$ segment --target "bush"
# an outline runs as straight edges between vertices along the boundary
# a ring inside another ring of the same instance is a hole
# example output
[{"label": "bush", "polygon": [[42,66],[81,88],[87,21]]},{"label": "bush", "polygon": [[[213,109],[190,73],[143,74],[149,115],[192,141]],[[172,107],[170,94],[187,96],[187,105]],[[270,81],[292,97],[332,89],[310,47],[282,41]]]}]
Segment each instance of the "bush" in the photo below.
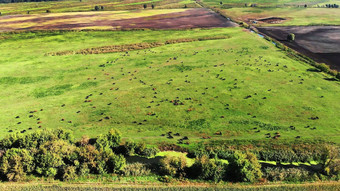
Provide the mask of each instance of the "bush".
[{"label": "bush", "polygon": [[192,178],[198,178],[204,180],[212,180],[216,182],[222,181],[226,173],[226,167],[227,165],[217,160],[209,160],[209,156],[204,156],[200,158],[197,158],[194,164],[190,167],[189,171]]},{"label": "bush", "polygon": [[123,172],[124,175],[127,176],[147,176],[151,174],[151,170],[149,169],[148,165],[142,163],[136,162],[138,163],[127,164],[124,169]]},{"label": "bush", "polygon": [[76,167],[74,166],[64,166],[62,169],[61,176],[61,180],[66,181],[73,180],[77,178]]},{"label": "bush", "polygon": [[308,171],[304,169],[300,168],[291,168],[271,167],[266,167],[268,168],[264,168],[263,173],[264,171],[264,176],[267,180],[272,181],[294,181],[292,182],[311,180],[317,180],[318,178],[319,177],[315,176]]},{"label": "bush", "polygon": [[326,73],[328,73],[330,70],[329,66],[324,63],[320,63],[322,64],[316,64],[316,67],[322,71]]},{"label": "bush", "polygon": [[121,141],[121,135],[119,131],[115,129],[111,129],[108,133],[104,135],[100,135],[97,139],[95,145],[96,148],[100,150],[105,150],[107,148],[113,149],[119,145]]},{"label": "bush", "polygon": [[295,34],[291,33],[287,35],[287,40],[290,41],[295,41]]},{"label": "bush", "polygon": [[47,142],[41,146],[40,147],[35,157],[36,168],[35,171],[38,174],[47,177],[55,177],[59,168],[64,165],[65,165],[64,160],[64,158],[68,157],[75,149],[75,147],[62,140],[57,140],[59,141],[53,141]]},{"label": "bush", "polygon": [[32,172],[34,168],[33,157],[28,150],[24,149],[21,149],[13,148],[6,151],[6,152],[1,159],[0,168],[0,174],[6,179],[4,180],[13,181],[19,181],[23,179],[26,175],[28,173]]},{"label": "bush", "polygon": [[227,172],[228,179],[235,181],[248,182],[254,182],[260,178],[262,177],[261,166],[258,161],[256,157],[253,153],[248,152],[244,154],[238,151],[236,151],[232,156],[230,160],[228,161],[229,163],[228,167]]},{"label": "bush", "polygon": [[340,72],[338,72],[336,76],[336,78],[340,80]]},{"label": "bush", "polygon": [[177,177],[181,178],[185,177],[186,173],[185,173],[187,166],[186,162],[186,158],[183,156],[171,156],[167,155],[162,159],[160,161],[160,167],[159,169],[161,174],[164,175],[169,175],[173,177]]},{"label": "bush", "polygon": [[156,155],[156,154],[160,152],[160,150],[156,147],[152,147],[150,148],[145,148],[140,154],[141,156],[148,157],[152,157]]},{"label": "bush", "polygon": [[110,153],[106,163],[107,165],[107,171],[110,173],[120,173],[124,168],[126,164],[126,159],[121,155],[115,155],[114,153]]}]

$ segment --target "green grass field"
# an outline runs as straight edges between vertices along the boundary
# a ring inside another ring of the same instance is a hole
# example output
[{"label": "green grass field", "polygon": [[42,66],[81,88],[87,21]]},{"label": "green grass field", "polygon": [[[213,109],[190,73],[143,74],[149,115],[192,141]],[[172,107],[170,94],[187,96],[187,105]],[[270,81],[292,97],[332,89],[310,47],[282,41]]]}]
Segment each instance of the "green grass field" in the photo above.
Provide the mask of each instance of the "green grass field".
[{"label": "green grass field", "polygon": [[[264,140],[266,133],[280,132],[280,139],[294,140],[297,135],[304,139],[320,138],[339,143],[340,107],[339,102],[340,82],[324,80],[329,76],[322,73],[308,71],[313,67],[291,59],[269,42],[240,28],[217,28],[208,30],[160,31],[127,31],[31,32],[15,34],[1,34],[0,41],[0,105],[0,137],[5,137],[11,130],[15,133],[25,130],[32,131],[42,128],[55,128],[62,127],[73,131],[77,137],[85,134],[95,137],[113,127],[119,129],[125,138],[145,141],[151,143],[166,141],[175,143],[177,138],[169,139],[160,135],[169,131],[178,132],[183,136],[188,136],[190,142],[201,141],[203,136],[213,140],[230,139],[253,140]],[[171,44],[149,49],[115,53],[101,54],[54,56],[46,56],[47,53],[70,50],[75,51],[109,45],[161,42],[171,39],[214,37],[228,35],[229,39],[210,40]],[[220,130],[223,135],[213,135]],[[256,126],[260,132],[254,130]]]},{"label": "green grass field", "polygon": [[224,9],[223,12],[235,20],[249,22],[250,20],[254,20],[273,17],[280,17],[286,19],[278,23],[258,23],[263,26],[269,25],[290,26],[297,26],[320,25],[340,25],[340,9],[315,8],[231,8],[229,9]]},{"label": "green grass field", "polygon": [[[222,13],[236,21],[241,21],[253,24],[259,26],[273,25],[280,26],[297,26],[320,25],[340,25],[340,8],[325,8],[325,4],[335,4],[339,5],[340,1],[338,0],[331,1],[327,0],[315,0],[303,1],[281,0],[277,1],[257,0],[245,3],[239,0],[226,1],[210,0],[202,0],[204,6],[209,7],[213,7],[221,10]],[[272,17],[280,17],[286,19],[278,22],[268,23],[264,22],[254,23],[251,21],[265,18],[269,18]],[[252,3],[257,5],[255,7],[251,7]],[[303,7],[307,4],[307,8]]]},{"label": "green grass field", "polygon": [[234,0],[201,0],[204,2],[212,6],[217,6],[221,5],[220,3],[229,7],[242,7],[249,6],[252,4],[256,4],[256,6],[261,7],[291,7],[302,6],[306,5],[310,7],[317,7],[317,5],[321,6],[322,5],[332,3],[339,3],[339,0],[254,0],[250,1]]}]

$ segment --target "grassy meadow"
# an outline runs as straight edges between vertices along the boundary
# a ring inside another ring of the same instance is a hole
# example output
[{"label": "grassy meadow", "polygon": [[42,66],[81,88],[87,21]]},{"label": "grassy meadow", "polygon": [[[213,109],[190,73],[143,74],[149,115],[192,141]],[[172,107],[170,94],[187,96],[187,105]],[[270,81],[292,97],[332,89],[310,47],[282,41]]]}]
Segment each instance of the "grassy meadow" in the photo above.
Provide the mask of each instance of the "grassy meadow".
[{"label": "grassy meadow", "polygon": [[[254,25],[267,26],[271,25],[282,26],[298,26],[321,25],[340,25],[340,8],[325,8],[325,4],[340,4],[340,0],[331,1],[325,0],[317,1],[319,0],[314,1],[310,0],[311,1],[294,1],[288,0],[276,1],[256,0],[251,2],[247,2],[246,4],[242,1],[236,0],[228,1],[206,0],[202,0],[203,5],[220,9],[220,12],[236,21],[241,21],[253,24]],[[252,23],[253,19],[254,20],[269,18],[272,17],[279,17],[285,19],[279,22],[271,23],[260,22],[258,23]],[[256,3],[256,6],[252,7],[252,3],[254,6]],[[303,7],[307,4],[307,8]]]},{"label": "grassy meadow", "polygon": [[223,9],[223,12],[235,20],[244,21],[254,20],[273,17],[280,17],[286,19],[278,23],[261,23],[258,25],[264,26],[268,25],[279,26],[299,26],[322,25],[340,25],[340,9],[315,8],[294,8],[237,8]]},{"label": "grassy meadow", "polygon": [[[46,32],[2,33],[0,37],[0,116],[0,138],[11,132],[24,133],[37,130],[62,127],[73,131],[78,138],[85,134],[94,137],[114,127],[121,131],[125,139],[143,140],[148,143],[165,142],[177,143],[177,137],[170,139],[160,135],[169,131],[178,132],[182,136],[189,136],[189,142],[203,141],[202,137],[218,140],[234,139],[245,140],[267,140],[265,134],[279,132],[283,140],[295,140],[298,135],[303,139],[323,139],[339,143],[340,107],[339,102],[340,82],[324,80],[330,76],[314,71],[309,65],[293,60],[271,43],[254,34],[237,27],[212,29],[145,31],[62,31]],[[102,54],[47,56],[50,52],[73,51],[111,45],[125,45],[129,44],[163,42],[167,40],[216,37],[226,35],[226,39],[174,43],[149,49]],[[222,131],[222,135],[214,134]]]}]

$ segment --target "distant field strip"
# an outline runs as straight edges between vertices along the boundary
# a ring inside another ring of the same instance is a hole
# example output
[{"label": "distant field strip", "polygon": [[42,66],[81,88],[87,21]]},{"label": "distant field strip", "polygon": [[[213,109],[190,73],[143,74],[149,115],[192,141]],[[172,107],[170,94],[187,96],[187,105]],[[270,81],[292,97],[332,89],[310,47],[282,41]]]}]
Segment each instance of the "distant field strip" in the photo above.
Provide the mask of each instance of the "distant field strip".
[{"label": "distant field strip", "polygon": [[140,28],[163,29],[175,29],[200,28],[223,27],[233,27],[237,25],[225,19],[221,16],[209,10],[200,8],[201,9],[173,9],[151,10],[120,11],[90,12],[64,13],[58,13],[39,15],[16,15],[0,17],[0,32],[14,31],[39,30],[71,30],[75,29],[79,30],[88,29],[131,29]]},{"label": "distant field strip", "polygon": [[169,44],[174,44],[181,43],[199,41],[214,40],[223,39],[227,39],[231,37],[229,36],[217,36],[213,37],[192,38],[190,38],[168,40],[164,42],[139,43],[135,44],[115,45],[110,46],[106,46],[91,48],[84,49],[76,51],[64,51],[48,53],[47,55],[56,56],[68,55],[77,54],[85,54],[83,55],[92,54],[98,54],[107,53],[122,52],[136,50],[146,49],[163,46]]}]

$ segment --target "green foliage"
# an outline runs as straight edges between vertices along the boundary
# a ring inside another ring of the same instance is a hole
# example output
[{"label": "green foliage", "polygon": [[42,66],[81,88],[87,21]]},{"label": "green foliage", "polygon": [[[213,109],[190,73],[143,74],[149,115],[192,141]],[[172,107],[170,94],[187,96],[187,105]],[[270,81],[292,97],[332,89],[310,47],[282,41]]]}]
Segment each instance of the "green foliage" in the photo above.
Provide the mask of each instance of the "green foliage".
[{"label": "green foliage", "polygon": [[290,41],[295,41],[295,34],[291,33],[287,35],[287,40]]},{"label": "green foliage", "polygon": [[74,166],[64,166],[61,171],[61,178],[63,181],[67,181],[76,179],[78,177],[76,171],[76,167]]},{"label": "green foliage", "polygon": [[111,129],[107,134],[103,135],[101,135],[97,138],[96,143],[95,145],[97,149],[100,149],[105,150],[107,148],[113,149],[119,145],[121,141],[121,135],[119,131],[115,129]]},{"label": "green foliage", "polygon": [[208,156],[203,156],[201,157],[196,159],[195,163],[190,167],[189,171],[190,176],[204,180],[213,180],[214,182],[218,182],[224,179],[226,172],[227,165],[217,160],[210,160]]},{"label": "green foliage", "polygon": [[148,165],[143,163],[137,162],[135,163],[127,164],[124,169],[123,172],[124,175],[127,176],[147,176],[151,174],[151,171]]},{"label": "green foliage", "polygon": [[340,172],[340,163],[339,159],[340,155],[339,148],[329,145],[327,145],[323,147],[323,152],[321,156],[321,163],[323,166],[323,170],[326,175],[333,176],[338,176]]},{"label": "green foliage", "polygon": [[261,166],[258,161],[255,155],[249,152],[245,154],[242,153],[238,151],[236,151],[232,157],[228,162],[229,162],[227,172],[227,178],[231,180],[245,182],[254,182],[258,180],[258,179],[262,177]]},{"label": "green foliage", "polygon": [[75,150],[75,146],[69,144],[63,140],[58,140],[56,141],[52,141],[44,143],[46,144],[41,145],[35,157],[36,170],[34,171],[39,175],[41,175],[47,177],[55,177],[59,168],[66,164],[65,163],[64,161],[66,157],[70,156]]},{"label": "green foliage", "polygon": [[162,159],[160,161],[160,166],[159,170],[161,174],[165,175],[169,175],[172,177],[177,177],[182,178],[186,176],[186,172],[187,164],[186,158],[183,156],[171,156],[167,155]]},{"label": "green foliage", "polygon": [[314,176],[308,171],[302,168],[289,168],[271,167],[267,167],[263,169],[264,177],[265,178],[270,181],[280,181],[295,182],[311,180],[317,181],[318,180],[318,176]]},{"label": "green foliage", "polygon": [[0,168],[0,173],[6,180],[11,181],[19,181],[24,179],[27,173],[29,173],[33,171],[34,167],[33,157],[28,150],[24,149],[10,148],[12,149],[7,150],[6,152],[1,159]]}]

